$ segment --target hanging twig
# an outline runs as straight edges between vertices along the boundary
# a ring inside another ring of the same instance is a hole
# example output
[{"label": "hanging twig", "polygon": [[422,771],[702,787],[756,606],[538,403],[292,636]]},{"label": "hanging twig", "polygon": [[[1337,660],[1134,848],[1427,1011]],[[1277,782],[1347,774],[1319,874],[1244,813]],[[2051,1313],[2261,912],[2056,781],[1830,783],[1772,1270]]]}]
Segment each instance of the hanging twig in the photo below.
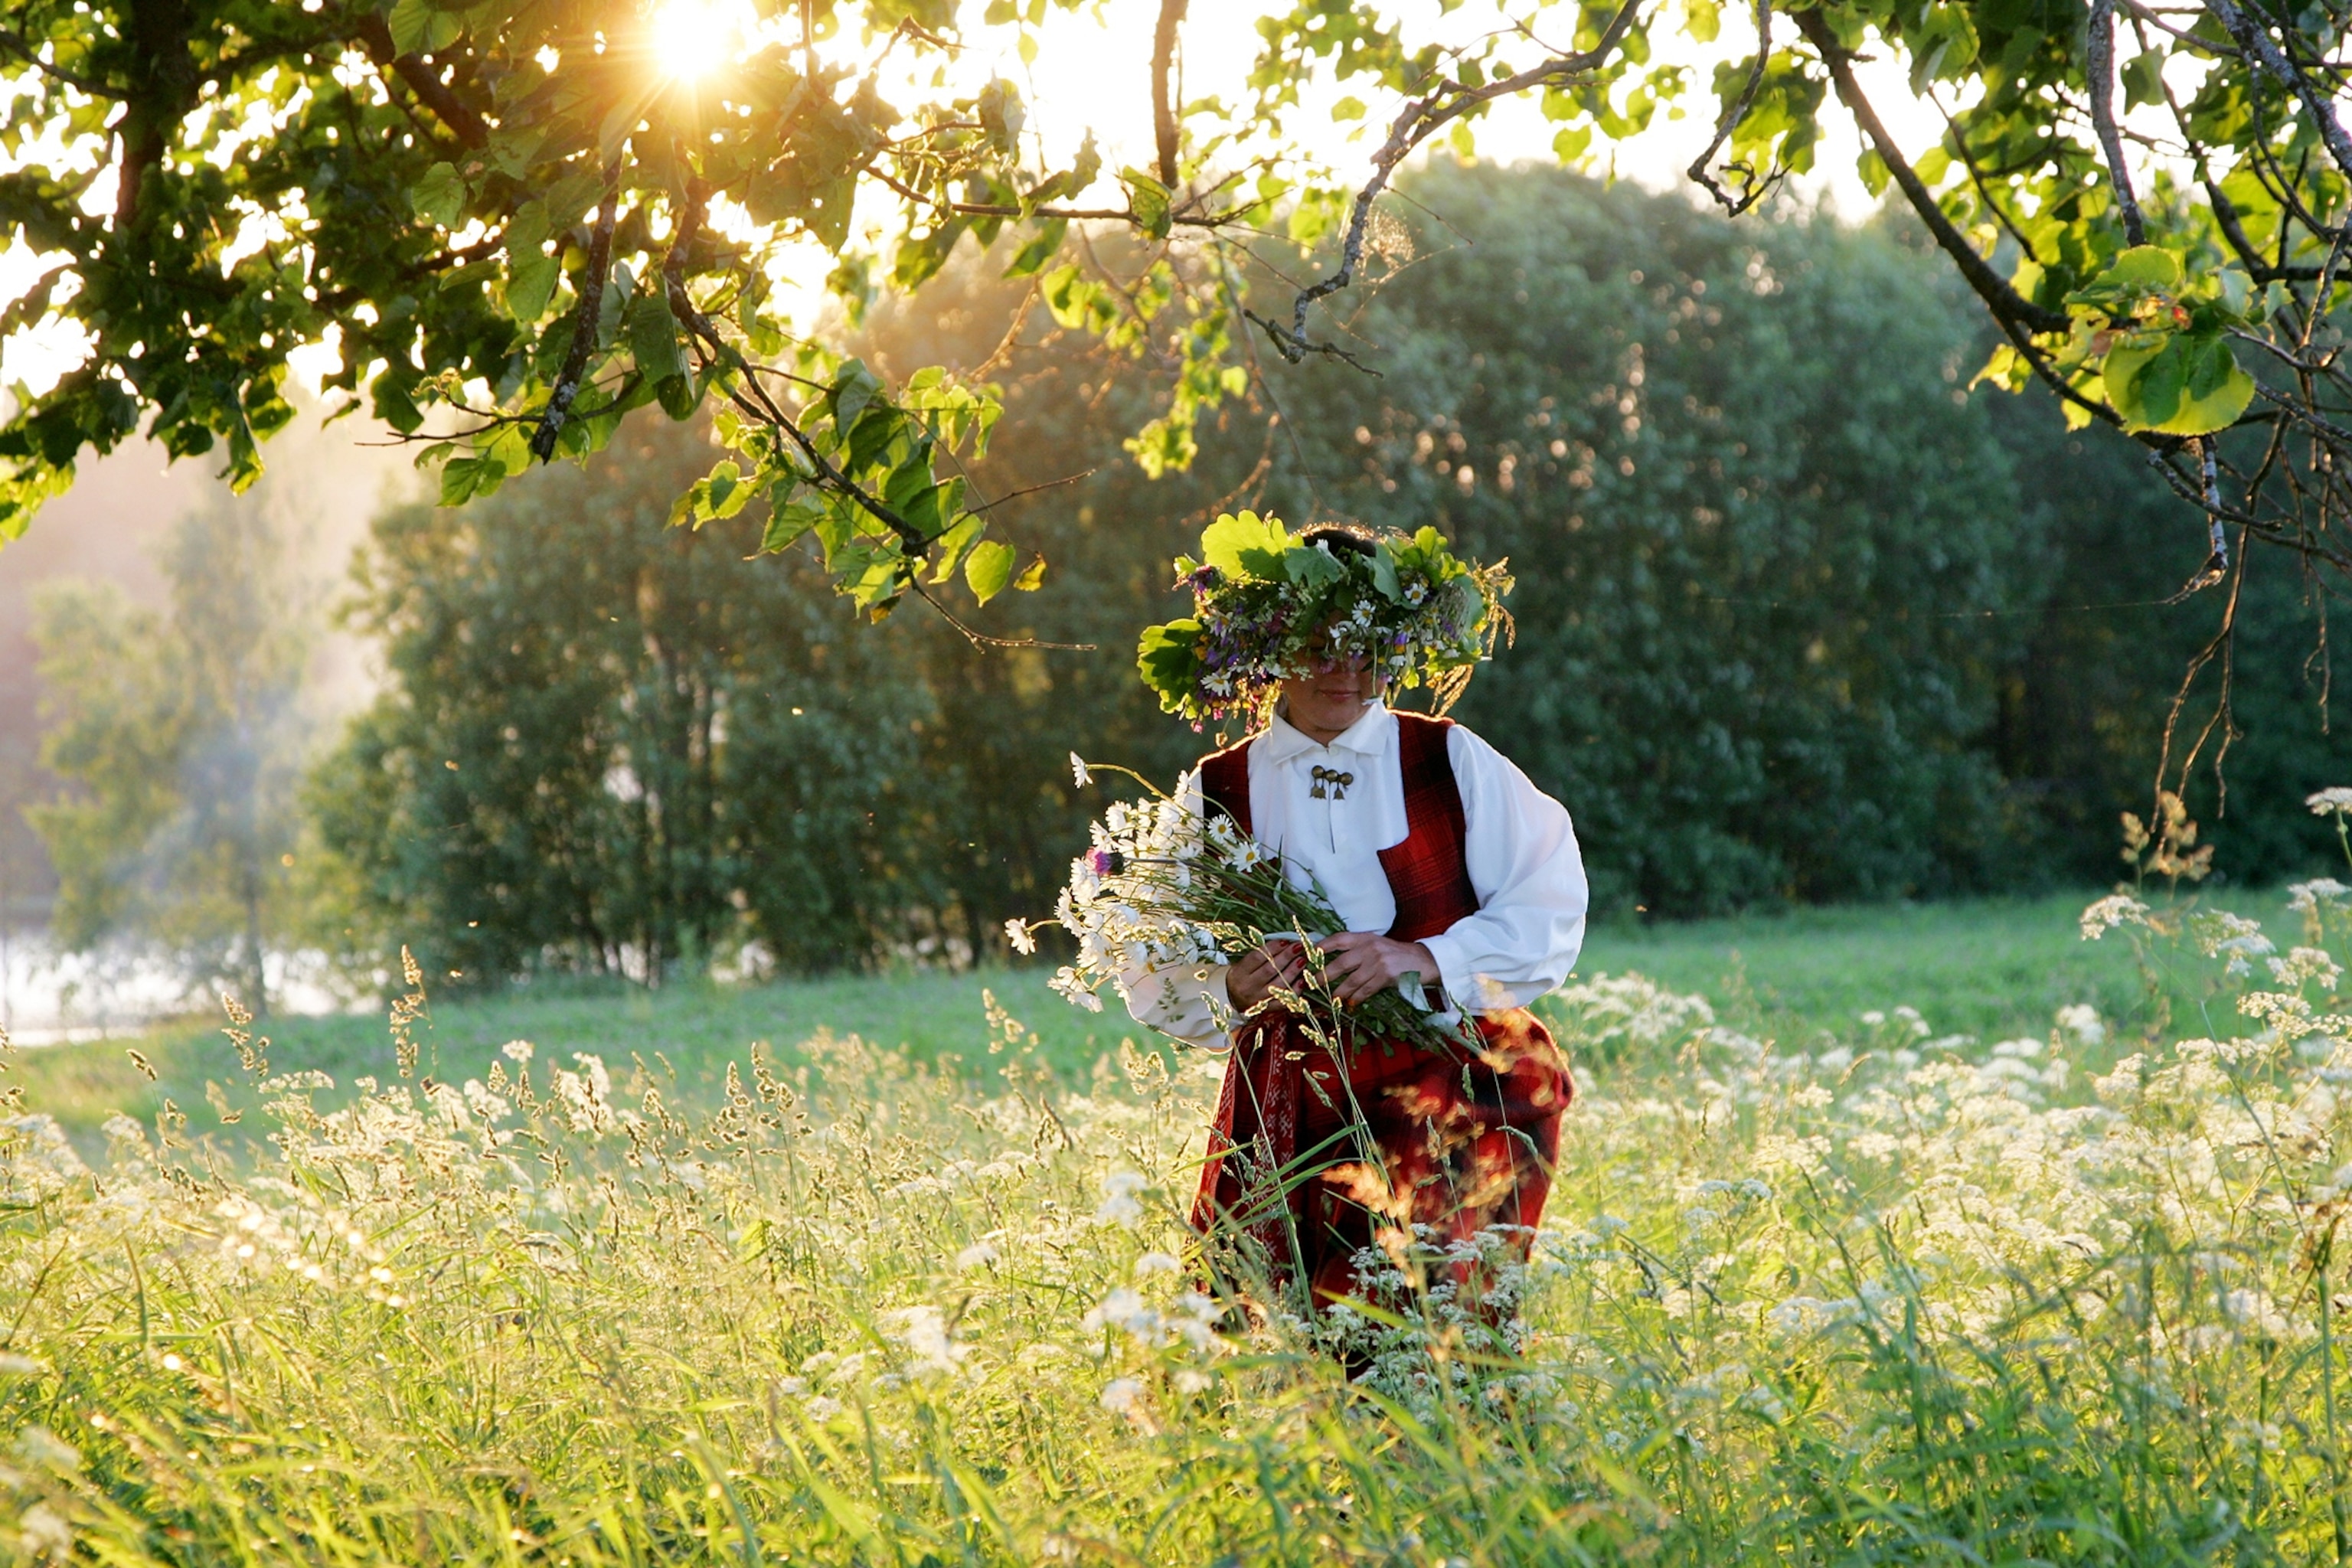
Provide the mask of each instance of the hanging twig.
[{"label": "hanging twig", "polygon": [[1643,0],[1624,0],[1592,48],[1577,54],[1557,57],[1529,69],[1473,88],[1442,80],[1424,96],[1407,103],[1392,122],[1389,138],[1373,158],[1373,174],[1355,196],[1339,267],[1332,274],[1297,293],[1287,328],[1261,317],[1253,317],[1285,360],[1297,364],[1310,353],[1352,360],[1342,352],[1309,340],[1305,331],[1307,312],[1317,301],[1350,285],[1360,262],[1371,205],[1387,185],[1399,163],[1439,129],[1489,100],[1535,89],[1562,86],[1599,67],[1613,54],[1638,14]]},{"label": "hanging twig", "polygon": [[1720,116],[1710,142],[1687,168],[1687,176],[1706,189],[1731,217],[1744,215],[1777,184],[1786,171],[1777,164],[1759,181],[1752,165],[1743,160],[1727,165],[1727,171],[1743,176],[1743,192],[1736,197],[1713,174],[1710,163],[1747,116],[1767,74],[1770,51],[1771,0],[1755,0],[1757,51],[1741,97]]}]

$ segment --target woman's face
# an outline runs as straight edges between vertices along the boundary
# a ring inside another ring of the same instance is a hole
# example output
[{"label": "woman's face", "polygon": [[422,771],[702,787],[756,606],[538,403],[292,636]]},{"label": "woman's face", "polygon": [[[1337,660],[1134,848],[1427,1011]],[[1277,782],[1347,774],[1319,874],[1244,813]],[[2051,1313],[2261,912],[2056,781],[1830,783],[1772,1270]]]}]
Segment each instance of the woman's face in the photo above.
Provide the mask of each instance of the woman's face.
[{"label": "woman's face", "polygon": [[1327,742],[1353,725],[1382,694],[1385,680],[1360,655],[1334,660],[1318,660],[1315,672],[1284,681],[1281,689],[1287,721],[1311,738]]}]

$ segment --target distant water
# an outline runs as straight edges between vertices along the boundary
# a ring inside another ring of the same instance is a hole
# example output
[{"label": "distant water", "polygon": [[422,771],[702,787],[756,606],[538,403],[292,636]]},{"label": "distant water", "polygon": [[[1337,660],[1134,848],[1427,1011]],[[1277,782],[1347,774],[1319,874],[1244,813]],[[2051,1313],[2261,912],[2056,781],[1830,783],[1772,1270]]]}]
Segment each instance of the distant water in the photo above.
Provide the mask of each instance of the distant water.
[{"label": "distant water", "polygon": [[[136,1034],[160,1019],[219,1008],[219,994],[205,987],[190,987],[177,973],[149,956],[131,953],[72,954],[55,952],[43,931],[0,931],[0,1024],[18,1047],[33,1047]],[[318,954],[271,954],[266,963],[272,1011],[278,1014],[323,1014],[346,1010],[341,998],[320,984]]]}]

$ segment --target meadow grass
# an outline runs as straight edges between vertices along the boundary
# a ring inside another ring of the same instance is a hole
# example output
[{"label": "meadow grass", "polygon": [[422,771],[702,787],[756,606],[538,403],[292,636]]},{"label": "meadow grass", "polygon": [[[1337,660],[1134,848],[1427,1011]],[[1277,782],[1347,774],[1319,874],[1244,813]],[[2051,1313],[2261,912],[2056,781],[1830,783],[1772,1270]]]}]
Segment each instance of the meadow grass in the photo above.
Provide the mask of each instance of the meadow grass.
[{"label": "meadow grass", "polygon": [[[1926,904],[1829,907],[1700,921],[1598,926],[1589,936],[1579,977],[1637,972],[1675,990],[1707,995],[1728,1021],[1757,1037],[1797,1041],[1849,1031],[1864,1011],[1909,1005],[1939,1034],[1968,1033],[1987,1041],[2043,1029],[2060,1005],[2087,1004],[2134,1030],[2150,1016],[2142,975],[2122,943],[2084,943],[2076,927],[2087,894]],[[715,1102],[727,1068],[759,1042],[783,1058],[820,1030],[860,1038],[929,1063],[971,1051],[985,1025],[983,992],[993,994],[1038,1037],[1040,1058],[1066,1078],[1084,1079],[1097,1059],[1145,1034],[1122,1017],[1079,1013],[1046,989],[1045,966],[969,973],[931,970],[733,986],[690,982],[657,989],[557,982],[478,998],[436,1001],[416,1029],[423,1071],[452,1082],[483,1075],[507,1041],[527,1039],[553,1059],[585,1051],[621,1059],[640,1052],[695,1105]],[[236,1075],[216,1016],[178,1020],[128,1037],[27,1051],[19,1071],[38,1102],[89,1147],[109,1114],[152,1117],[168,1099],[203,1128],[215,1127],[205,1086],[215,1084],[236,1103]],[[383,1070],[390,1048],[383,1016],[374,1013],[272,1019],[264,1026],[282,1067],[323,1072],[341,1082]],[[2277,921],[2284,893],[2242,897],[2233,906]],[[2194,1009],[2202,981],[2182,982],[2175,1010]],[[152,1080],[131,1061],[132,1048],[156,1071]]]},{"label": "meadow grass", "polygon": [[[1183,1216],[1218,1065],[1210,1058],[1054,1043],[1004,1014],[901,1047],[825,1030],[719,1069],[706,1109],[650,1019],[606,1023],[604,1052],[514,1045],[424,1086],[382,1051],[361,1084],[247,1039],[229,1047],[228,1126],[115,1116],[87,1158],[32,1092],[0,1135],[0,1552],[110,1563],[1244,1564],[2338,1563],[2352,1557],[2337,1231],[2352,1184],[2352,1017],[2336,1013],[2352,902],[2340,888],[2268,924],[2121,906],[2098,952],[2168,987],[2138,1024],[2052,980],[2063,1019],[1990,1011],[1977,1038],[1927,1015],[1960,942],[1933,917],[1876,922],[1911,969],[1878,994],[1748,957],[1746,982],[1707,998],[1594,969],[1550,1008],[1582,1085],[1530,1260],[1496,1269],[1499,1332],[1460,1311],[1427,1237],[1363,1260],[1380,1301],[1312,1322],[1243,1266],[1247,1297],[1208,1296]],[[1804,934],[1763,921],[1681,955],[1701,970]],[[1979,926],[1979,952],[1999,952],[2014,914]]]}]

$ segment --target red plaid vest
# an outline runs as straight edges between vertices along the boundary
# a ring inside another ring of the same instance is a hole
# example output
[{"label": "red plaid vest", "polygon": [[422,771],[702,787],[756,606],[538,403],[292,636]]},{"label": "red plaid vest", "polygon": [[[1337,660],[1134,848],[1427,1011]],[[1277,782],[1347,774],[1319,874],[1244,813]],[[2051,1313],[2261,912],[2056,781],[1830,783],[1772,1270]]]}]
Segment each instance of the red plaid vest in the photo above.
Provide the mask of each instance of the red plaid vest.
[{"label": "red plaid vest", "polygon": [[[1398,941],[1416,942],[1443,932],[1480,908],[1466,866],[1466,818],[1447,744],[1452,721],[1398,711],[1398,741],[1408,832],[1403,841],[1378,854],[1395,899],[1397,916],[1386,935]],[[1247,759],[1254,739],[1205,757],[1200,765],[1203,797],[1231,816],[1243,833],[1252,831]]]}]

